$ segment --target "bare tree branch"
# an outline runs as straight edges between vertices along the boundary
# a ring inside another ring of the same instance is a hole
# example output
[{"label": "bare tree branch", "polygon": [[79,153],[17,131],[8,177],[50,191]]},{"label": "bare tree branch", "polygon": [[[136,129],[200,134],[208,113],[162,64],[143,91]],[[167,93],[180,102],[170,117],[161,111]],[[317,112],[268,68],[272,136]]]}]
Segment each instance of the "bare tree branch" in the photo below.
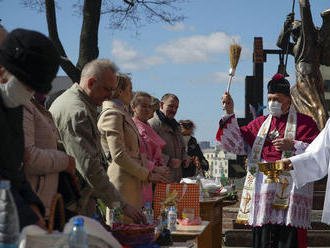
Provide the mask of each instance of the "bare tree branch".
[{"label": "bare tree branch", "polygon": [[60,62],[60,64],[62,68],[67,74],[71,79],[74,82],[79,82],[80,76],[80,70],[75,67],[69,59],[68,59],[64,49],[58,35],[57,26],[56,16],[55,5],[54,0],[45,0],[46,13],[46,17],[48,26],[48,30],[50,38],[54,43],[57,48],[59,53],[62,58]]},{"label": "bare tree branch", "polygon": [[61,66],[73,82],[79,82],[81,70],[85,64],[92,60],[97,58],[99,54],[98,43],[98,33],[100,18],[101,15],[109,15],[109,28],[118,29],[128,28],[132,25],[138,28],[144,23],[158,22],[159,21],[172,24],[183,20],[185,16],[174,14],[181,9],[177,7],[179,3],[186,2],[190,0],[99,0],[74,0],[73,7],[78,13],[83,15],[83,22],[80,35],[79,57],[76,67],[67,56],[58,35],[56,19],[56,9],[60,8],[58,7],[55,0],[21,0],[23,6],[31,8],[41,12],[46,11],[46,15],[50,39],[53,41],[61,56]]},{"label": "bare tree branch", "polygon": [[98,33],[100,17],[102,0],[85,0],[84,4],[83,13],[83,21],[80,38],[80,42],[79,57],[77,65],[78,69],[82,69],[85,64],[92,60],[97,58],[99,54],[98,43]]},{"label": "bare tree branch", "polygon": [[[115,29],[123,29],[131,26],[132,25],[138,28],[144,23],[158,22],[159,21],[171,24],[185,20],[183,15],[177,15],[174,13],[180,11],[180,8],[174,7],[180,3],[190,1],[188,0],[162,0],[158,1],[150,0],[131,0],[128,7],[117,2],[113,0],[104,0],[101,14],[107,14],[110,16],[109,20],[109,24],[110,28]],[[128,4],[126,0],[120,0],[127,4]]]}]

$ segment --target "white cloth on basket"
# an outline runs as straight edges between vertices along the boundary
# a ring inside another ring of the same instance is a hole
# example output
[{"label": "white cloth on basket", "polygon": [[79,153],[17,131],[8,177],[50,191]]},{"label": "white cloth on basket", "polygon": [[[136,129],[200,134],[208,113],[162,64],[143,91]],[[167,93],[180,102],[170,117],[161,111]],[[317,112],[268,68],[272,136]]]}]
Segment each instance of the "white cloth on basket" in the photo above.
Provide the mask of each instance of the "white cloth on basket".
[{"label": "white cloth on basket", "polygon": [[[20,239],[19,248],[59,248],[57,247],[65,248],[69,248],[67,240],[73,226],[73,218],[71,218],[69,222],[64,227],[63,233],[56,231],[49,235],[48,232],[35,225],[31,225],[24,228],[22,231]],[[102,225],[98,222],[93,219],[89,218],[85,216],[74,216],[79,217],[84,219],[84,227],[88,236],[89,244],[89,248],[122,248],[122,245],[115,239],[111,233],[104,229]]]}]

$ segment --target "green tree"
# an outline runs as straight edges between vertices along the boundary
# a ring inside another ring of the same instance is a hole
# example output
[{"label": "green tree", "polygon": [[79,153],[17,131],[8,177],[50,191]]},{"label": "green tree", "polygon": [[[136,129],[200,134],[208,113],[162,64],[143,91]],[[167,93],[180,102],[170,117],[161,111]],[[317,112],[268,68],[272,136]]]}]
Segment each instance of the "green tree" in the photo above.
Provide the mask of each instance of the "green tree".
[{"label": "green tree", "polygon": [[48,28],[49,36],[57,48],[61,56],[61,67],[73,82],[78,82],[80,78],[81,70],[86,63],[98,57],[99,53],[98,44],[98,33],[100,17],[105,16],[109,17],[109,25],[111,29],[123,29],[134,26],[136,29],[147,23],[158,22],[164,22],[169,24],[173,24],[184,19],[183,14],[175,14],[181,10],[178,5],[189,0],[76,0],[73,4],[74,9],[80,13],[83,19],[80,35],[79,53],[79,57],[76,65],[74,65],[67,55],[58,34],[58,29],[56,17],[56,12],[59,2],[54,0],[21,0],[24,6],[35,9],[41,12],[45,12]]}]

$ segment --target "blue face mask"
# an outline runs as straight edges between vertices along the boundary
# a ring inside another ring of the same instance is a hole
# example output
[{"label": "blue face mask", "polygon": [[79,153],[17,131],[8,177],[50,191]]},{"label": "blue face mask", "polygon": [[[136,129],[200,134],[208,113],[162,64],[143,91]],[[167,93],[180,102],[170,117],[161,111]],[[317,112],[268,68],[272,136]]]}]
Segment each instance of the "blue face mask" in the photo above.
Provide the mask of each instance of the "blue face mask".
[{"label": "blue face mask", "polygon": [[273,116],[280,117],[283,113],[281,107],[282,109],[282,103],[281,103],[277,101],[269,101],[268,104],[268,109],[269,113]]},{"label": "blue face mask", "polygon": [[27,103],[31,99],[35,92],[33,91],[29,91],[16,77],[12,76],[10,76],[10,77],[6,83],[2,84],[0,84],[0,92],[4,102],[5,106],[9,108],[14,108]]}]

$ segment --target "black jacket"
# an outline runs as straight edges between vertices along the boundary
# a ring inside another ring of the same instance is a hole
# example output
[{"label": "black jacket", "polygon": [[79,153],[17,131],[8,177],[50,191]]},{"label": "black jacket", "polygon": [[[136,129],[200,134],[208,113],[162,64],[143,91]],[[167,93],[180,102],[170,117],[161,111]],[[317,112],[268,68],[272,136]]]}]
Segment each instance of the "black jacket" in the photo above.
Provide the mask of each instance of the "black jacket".
[{"label": "black jacket", "polygon": [[6,108],[0,94],[0,179],[10,180],[11,186],[11,191],[17,207],[19,218],[21,228],[28,225],[35,224],[39,219],[29,205],[34,204],[38,206],[42,214],[44,214],[44,207],[37,195],[35,194],[25,176],[23,164],[24,158],[24,145],[23,122],[23,113],[22,107],[12,108]]},{"label": "black jacket", "polygon": [[[192,157],[193,157],[197,156],[200,162],[201,167],[201,171],[204,175],[204,171],[208,171],[209,167],[209,163],[208,162],[205,158],[197,142],[196,138],[192,137],[191,137],[187,145],[187,154]],[[196,170],[197,168],[193,161],[191,162],[188,168],[183,168],[183,177],[192,177],[196,175]]]}]

